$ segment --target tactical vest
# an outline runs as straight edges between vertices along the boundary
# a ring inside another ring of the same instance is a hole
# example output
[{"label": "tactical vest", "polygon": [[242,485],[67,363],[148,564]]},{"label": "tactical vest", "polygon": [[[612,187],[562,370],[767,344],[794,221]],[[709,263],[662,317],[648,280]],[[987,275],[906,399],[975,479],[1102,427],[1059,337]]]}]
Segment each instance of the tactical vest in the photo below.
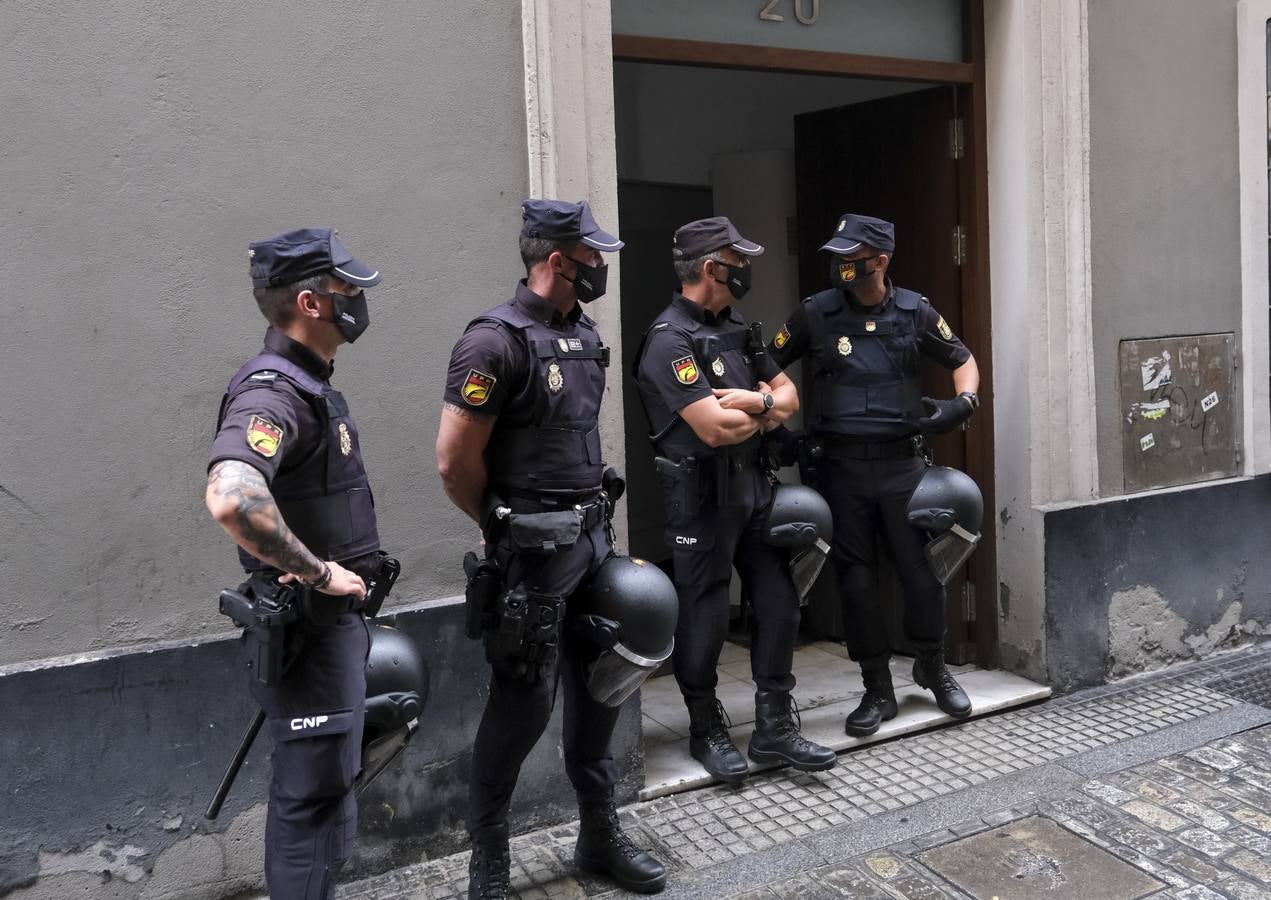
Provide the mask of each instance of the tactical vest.
[{"label": "tactical vest", "polygon": [[492,488],[510,488],[523,491],[580,490],[599,489],[604,469],[598,419],[611,352],[601,342],[593,320],[582,314],[571,336],[531,318],[511,301],[492,309],[468,325],[494,320],[509,327],[528,348],[529,375],[524,385],[508,399],[505,410],[516,410],[515,416],[499,415],[484,456]]},{"label": "tactical vest", "polygon": [[[277,353],[266,351],[248,360],[232,378],[222,402],[218,428],[231,399],[244,390],[267,389],[273,377],[283,377],[296,388],[314,410],[325,434],[325,453],[311,453],[294,467],[280,470],[273,479],[270,490],[287,525],[310,551],[323,560],[345,561],[374,551],[380,547],[372,494],[360,451],[358,432],[343,396],[328,384]],[[266,565],[239,547],[240,562],[250,571]]]},{"label": "tactical vest", "polygon": [[841,290],[831,288],[804,300],[809,330],[809,354],[815,369],[807,418],[808,429],[818,433],[882,441],[915,434],[913,419],[922,415],[918,313],[924,299],[915,292],[895,288],[893,299],[882,309],[864,309],[847,301]]},{"label": "tactical vest", "polygon": [[[691,343],[695,360],[712,388],[736,388],[755,391],[758,381],[754,352],[763,348],[753,346],[748,325],[735,310],[730,310],[728,318],[723,323],[708,324],[694,318],[672,303],[661,313],[647,332],[635,356],[635,370],[637,374],[649,336],[660,330],[671,328],[685,335]],[[740,444],[717,448],[708,447],[677,413],[664,422],[653,422],[646,406],[646,417],[650,417],[651,437],[658,454],[677,462],[689,456],[700,459],[718,456],[748,457],[756,455],[760,442],[760,435],[755,435]]]}]

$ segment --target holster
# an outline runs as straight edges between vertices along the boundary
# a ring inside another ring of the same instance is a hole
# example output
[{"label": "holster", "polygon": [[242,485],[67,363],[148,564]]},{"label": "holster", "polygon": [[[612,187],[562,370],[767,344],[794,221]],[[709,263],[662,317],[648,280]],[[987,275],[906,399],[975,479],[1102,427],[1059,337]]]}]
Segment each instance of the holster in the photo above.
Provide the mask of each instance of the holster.
[{"label": "holster", "polygon": [[677,463],[665,457],[658,456],[654,458],[656,472],[661,480],[669,487],[671,504],[679,515],[690,518],[697,516],[700,510],[701,492],[701,485],[699,469],[696,458],[688,457]]},{"label": "holster", "polygon": [[818,470],[824,459],[824,445],[821,439],[810,435],[804,435],[799,442],[797,453],[798,466],[802,483],[813,488],[817,487]]},{"label": "holster", "polygon": [[467,581],[465,596],[465,633],[469,639],[479,640],[485,631],[493,626],[496,602],[503,587],[503,576],[497,562],[492,559],[479,557],[475,552],[470,551],[464,556],[463,565]]},{"label": "holster", "polygon": [[293,584],[279,584],[272,578],[262,573],[254,573],[235,590],[222,590],[219,600],[219,611],[244,629],[244,650],[248,666],[258,682],[264,685],[275,685],[281,678],[288,662],[287,643],[289,628],[299,617],[299,600],[300,588]]},{"label": "holster", "polygon": [[511,664],[518,672],[532,681],[547,667],[554,663],[560,639],[565,606],[564,597],[530,591],[522,583],[501,592],[495,605],[495,620],[492,628],[487,631],[485,643],[487,658],[492,664]]},{"label": "holster", "polygon": [[390,593],[401,571],[400,561],[381,551],[376,571],[368,583],[363,608],[366,618],[374,618],[379,612]]}]

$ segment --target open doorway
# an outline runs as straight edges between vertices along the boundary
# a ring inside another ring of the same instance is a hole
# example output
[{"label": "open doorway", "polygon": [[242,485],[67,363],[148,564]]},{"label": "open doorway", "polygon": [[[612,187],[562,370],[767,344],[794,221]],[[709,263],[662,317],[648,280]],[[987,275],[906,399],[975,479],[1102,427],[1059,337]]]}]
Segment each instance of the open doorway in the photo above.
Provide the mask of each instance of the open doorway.
[{"label": "open doorway", "polygon": [[[975,186],[966,183],[963,155],[970,137],[959,120],[967,84],[809,74],[626,60],[617,52],[614,66],[620,232],[628,242],[621,273],[623,346],[633,349],[676,287],[670,252],[672,231],[691,219],[727,214],[743,234],[768,248],[754,267],[753,288],[739,307],[746,319],[762,322],[769,338],[804,296],[826,287],[827,262],[818,251],[841,213],[851,211],[887,217],[898,226],[894,282],[928,295],[981,361],[990,357],[986,316],[965,314],[979,282],[967,272],[969,246],[986,245],[985,222],[973,214]],[[862,687],[841,646],[842,625],[831,577],[822,576],[805,611],[804,644],[796,653],[797,692],[809,738],[840,748],[856,741],[843,736],[842,721]],[[637,390],[630,381],[625,392],[630,540],[632,553],[665,563],[661,501]],[[645,690],[647,796],[693,784],[695,763],[683,753],[659,754],[657,748],[685,737],[687,717],[672,677],[651,680]],[[951,663],[991,665],[996,617],[976,615],[976,586],[996,586],[991,552],[964,584],[951,585],[947,614]],[[753,701],[746,648],[730,644],[721,658],[719,696],[739,727],[735,739],[744,747]],[[991,453],[968,452],[963,434],[936,441],[936,462],[966,469],[982,484],[991,510]],[[943,720],[932,703],[909,684],[908,661],[898,657],[892,671],[901,696],[912,689],[913,710]],[[934,366],[924,374],[924,390],[933,397],[950,395],[949,373]],[[976,697],[974,674],[966,685],[979,712],[994,706],[987,696]],[[899,626],[900,603],[892,604],[897,613],[894,650],[906,651]],[[925,727],[906,715],[903,699],[900,731]],[[880,589],[900,592],[893,575]],[[735,581],[735,615],[744,615]],[[992,547],[991,523],[986,526],[984,543]],[[802,372],[788,372],[802,388]],[[987,415],[978,427],[992,430]]]}]

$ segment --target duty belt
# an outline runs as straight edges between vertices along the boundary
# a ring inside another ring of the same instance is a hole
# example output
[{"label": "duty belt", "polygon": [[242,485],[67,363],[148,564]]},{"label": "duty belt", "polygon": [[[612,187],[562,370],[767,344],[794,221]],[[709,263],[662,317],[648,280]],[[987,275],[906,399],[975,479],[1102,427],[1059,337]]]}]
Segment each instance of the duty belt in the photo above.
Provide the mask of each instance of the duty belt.
[{"label": "duty belt", "polygon": [[607,505],[600,491],[594,489],[575,492],[559,492],[548,494],[529,492],[518,490],[506,490],[504,495],[512,511],[516,513],[527,513],[557,511],[572,508],[579,512],[582,518],[582,529],[587,530],[604,523]]},{"label": "duty belt", "polygon": [[845,458],[859,460],[877,460],[901,458],[923,455],[924,443],[921,436],[913,436],[885,442],[851,442],[827,436],[823,439],[826,459],[833,460]]}]

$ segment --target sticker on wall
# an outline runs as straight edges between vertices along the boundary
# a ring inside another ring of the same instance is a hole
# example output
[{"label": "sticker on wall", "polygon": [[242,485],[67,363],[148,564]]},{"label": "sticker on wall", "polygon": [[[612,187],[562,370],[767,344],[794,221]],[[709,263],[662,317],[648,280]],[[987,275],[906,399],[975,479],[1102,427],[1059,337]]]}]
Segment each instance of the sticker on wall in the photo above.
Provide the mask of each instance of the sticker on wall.
[{"label": "sticker on wall", "polygon": [[1162,418],[1169,412],[1170,402],[1167,398],[1166,400],[1151,402],[1145,402],[1138,404],[1141,417],[1147,420],[1157,420]]},{"label": "sticker on wall", "polygon": [[1150,433],[1143,436],[1140,440],[1141,451],[1145,452],[1155,446],[1155,440],[1153,434]]},{"label": "sticker on wall", "polygon": [[1215,391],[1202,398],[1201,407],[1204,412],[1208,412],[1219,403],[1219,398],[1217,392]]},{"label": "sticker on wall", "polygon": [[1150,357],[1140,363],[1143,390],[1153,390],[1172,384],[1171,355],[1169,351],[1163,351],[1160,356]]}]

